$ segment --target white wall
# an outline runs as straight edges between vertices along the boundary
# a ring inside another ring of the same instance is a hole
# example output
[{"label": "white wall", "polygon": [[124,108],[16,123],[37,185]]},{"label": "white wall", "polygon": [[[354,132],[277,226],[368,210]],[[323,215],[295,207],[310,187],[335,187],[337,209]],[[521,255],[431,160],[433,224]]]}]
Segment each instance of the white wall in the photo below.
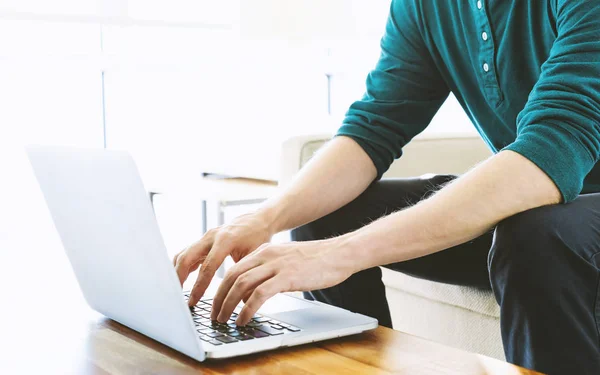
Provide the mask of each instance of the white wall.
[{"label": "white wall", "polygon": [[[20,263],[42,263],[51,268],[53,260],[62,259],[60,244],[23,151],[23,144],[40,143],[102,148],[106,139],[108,147],[128,149],[133,152],[147,177],[175,170],[180,173],[199,173],[203,168],[220,169],[223,165],[246,169],[243,160],[258,168],[276,168],[275,154],[282,140],[295,134],[334,132],[350,102],[361,96],[366,75],[377,59],[379,39],[384,26],[389,0],[234,0],[220,1],[198,0],[151,1],[145,0],[0,0],[0,267],[12,267],[18,274]],[[456,102],[450,101],[431,127],[431,131],[462,131],[471,127]],[[166,227],[188,229],[169,238],[193,238],[197,236],[193,206],[183,204],[176,210],[170,209],[172,220]],[[327,117],[327,74],[332,75],[332,119]],[[248,152],[247,145],[252,141],[261,141]]]}]

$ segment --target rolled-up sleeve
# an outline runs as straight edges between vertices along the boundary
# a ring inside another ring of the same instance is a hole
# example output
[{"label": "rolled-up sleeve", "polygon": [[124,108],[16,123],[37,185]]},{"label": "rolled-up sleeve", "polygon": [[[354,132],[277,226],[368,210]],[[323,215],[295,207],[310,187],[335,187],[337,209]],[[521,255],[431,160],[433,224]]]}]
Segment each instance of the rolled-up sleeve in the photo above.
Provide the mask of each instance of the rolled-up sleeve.
[{"label": "rolled-up sleeve", "polygon": [[564,202],[572,201],[581,191],[584,179],[599,159],[600,147],[600,5],[599,1],[575,0],[557,0],[556,5],[556,13],[557,35],[547,60],[542,66],[540,76],[529,96],[527,103],[517,118],[517,137],[515,142],[504,148],[517,152],[532,161],[552,179],[562,194]]},{"label": "rolled-up sleeve", "polygon": [[425,129],[448,95],[449,90],[435,66],[424,44],[417,15],[417,2],[408,0],[393,0],[391,7],[385,33],[381,41],[381,54],[375,69],[369,73],[366,83],[366,91],[362,98],[351,105],[337,134],[350,137],[360,145],[370,157],[377,168],[378,178],[388,169],[393,160],[401,156],[403,147],[416,135]]}]

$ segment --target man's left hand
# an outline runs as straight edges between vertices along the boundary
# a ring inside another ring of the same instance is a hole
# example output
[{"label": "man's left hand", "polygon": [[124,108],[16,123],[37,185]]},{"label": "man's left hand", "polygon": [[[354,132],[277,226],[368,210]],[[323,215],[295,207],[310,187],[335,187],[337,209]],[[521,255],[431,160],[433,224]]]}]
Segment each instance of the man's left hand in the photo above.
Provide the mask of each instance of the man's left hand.
[{"label": "man's left hand", "polygon": [[355,271],[353,262],[346,257],[341,256],[341,241],[335,238],[329,240],[305,242],[293,242],[282,244],[265,244],[230,268],[221,284],[214,298],[211,319],[226,322],[240,301],[244,300],[245,304],[238,316],[235,324],[242,326],[248,323],[260,307],[271,297],[280,292],[301,291],[307,291],[321,289],[336,285],[348,278]]}]

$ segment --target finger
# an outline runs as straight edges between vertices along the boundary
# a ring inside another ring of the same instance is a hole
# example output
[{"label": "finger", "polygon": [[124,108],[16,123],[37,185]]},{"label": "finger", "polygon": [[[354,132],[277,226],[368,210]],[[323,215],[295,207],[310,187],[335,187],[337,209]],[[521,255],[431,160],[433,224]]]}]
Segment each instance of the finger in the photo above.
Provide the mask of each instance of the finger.
[{"label": "finger", "polygon": [[230,246],[228,242],[221,241],[217,240],[213,245],[203,263],[201,264],[197,279],[191,291],[189,301],[188,299],[189,306],[195,306],[197,303],[204,294],[210,283],[215,273],[230,252]]},{"label": "finger", "polygon": [[250,290],[246,293],[242,299],[243,302],[246,303],[247,303],[248,300],[252,293],[253,293],[254,289],[253,289],[251,290]]},{"label": "finger", "polygon": [[186,247],[186,248],[176,254],[173,258],[173,266],[175,267],[177,265],[177,261],[180,256],[187,250],[190,248],[188,247]]},{"label": "finger", "polygon": [[207,254],[210,249],[210,245],[206,245],[199,249],[194,253],[189,253],[183,254],[177,258],[177,263],[174,267],[181,285],[186,281],[190,273],[194,272],[202,263],[205,259]]},{"label": "finger", "polygon": [[199,241],[188,248],[176,256],[174,260],[175,264],[175,269],[181,284],[183,284],[191,272],[195,271],[204,260],[210,249],[212,244],[212,238],[205,236]]},{"label": "finger", "polygon": [[251,270],[239,276],[233,286],[229,291],[221,307],[217,320],[220,322],[226,322],[245,294],[254,289],[254,290],[266,281],[273,277],[276,273],[272,266],[268,265],[262,265]]},{"label": "finger", "polygon": [[259,257],[255,256],[251,254],[235,265],[228,271],[225,277],[220,284],[216,294],[213,298],[211,317],[212,320],[216,320],[220,312],[222,304],[229,292],[229,291],[236,281],[239,276],[253,268],[261,265]]},{"label": "finger", "polygon": [[245,304],[237,318],[236,323],[238,326],[242,326],[246,325],[264,303],[269,298],[282,291],[282,277],[278,276],[275,276],[256,288],[249,298],[247,303]]}]

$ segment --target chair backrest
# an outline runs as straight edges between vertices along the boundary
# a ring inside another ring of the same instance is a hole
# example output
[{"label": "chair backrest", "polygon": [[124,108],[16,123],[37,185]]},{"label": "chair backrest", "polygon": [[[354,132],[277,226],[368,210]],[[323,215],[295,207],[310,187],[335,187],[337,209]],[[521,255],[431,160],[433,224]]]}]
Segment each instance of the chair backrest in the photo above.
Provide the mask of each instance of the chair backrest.
[{"label": "chair backrest", "polygon": [[428,173],[441,174],[462,174],[492,155],[491,151],[478,135],[445,135],[441,136],[432,136],[413,139],[403,150],[403,156],[392,164],[389,170],[385,173],[383,177],[413,177]]},{"label": "chair backrest", "polygon": [[[478,135],[468,134],[449,134],[441,135],[422,136],[412,140],[403,150],[403,156],[392,164],[383,177],[413,177],[429,173],[440,174],[461,174],[492,155],[491,151]],[[324,135],[308,137],[296,137],[284,143],[280,183],[284,184],[290,180],[297,171],[305,165],[322,146],[330,140],[330,136]]]}]

